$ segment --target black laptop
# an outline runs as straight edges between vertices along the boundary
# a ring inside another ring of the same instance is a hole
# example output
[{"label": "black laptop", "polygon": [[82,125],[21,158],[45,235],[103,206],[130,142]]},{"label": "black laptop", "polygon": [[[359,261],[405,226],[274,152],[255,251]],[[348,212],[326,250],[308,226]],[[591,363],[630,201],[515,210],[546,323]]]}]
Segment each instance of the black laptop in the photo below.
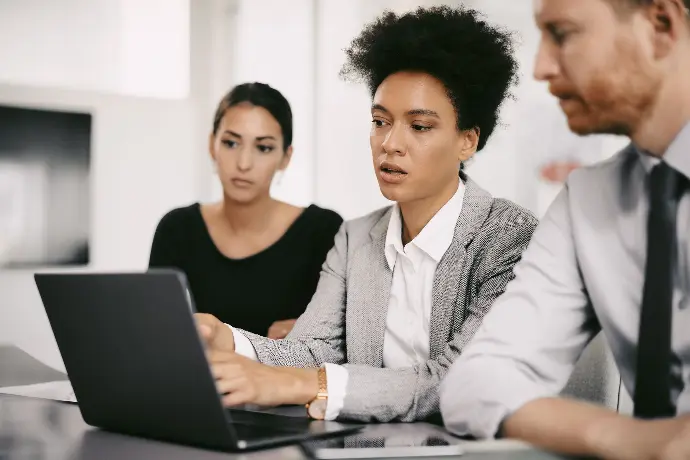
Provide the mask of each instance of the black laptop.
[{"label": "black laptop", "polygon": [[144,273],[35,274],[35,280],[84,420],[90,425],[111,431],[149,438],[225,451],[245,450],[351,433],[361,428],[356,426],[246,410],[224,408],[216,388],[193,317],[194,305],[188,293],[186,279],[182,273],[174,270],[152,270]]}]

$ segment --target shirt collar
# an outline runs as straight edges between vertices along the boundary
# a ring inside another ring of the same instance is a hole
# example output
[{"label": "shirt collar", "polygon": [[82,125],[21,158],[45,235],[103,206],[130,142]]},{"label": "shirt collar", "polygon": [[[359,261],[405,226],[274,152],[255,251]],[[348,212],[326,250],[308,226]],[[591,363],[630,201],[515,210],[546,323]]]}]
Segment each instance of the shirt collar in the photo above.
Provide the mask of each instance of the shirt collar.
[{"label": "shirt collar", "polygon": [[462,207],[465,189],[465,185],[461,179],[457,190],[453,196],[432,218],[417,236],[404,247],[402,243],[402,221],[399,205],[395,204],[389,223],[385,244],[385,255],[389,268],[393,271],[398,253],[405,254],[408,247],[413,246],[421,250],[438,264],[452,242],[456,226]]},{"label": "shirt collar", "polygon": [[[674,139],[664,154],[663,159],[671,167],[690,179],[690,122],[688,122]],[[658,157],[653,156],[637,148],[635,148],[646,171],[649,173],[653,167],[661,161]]]},{"label": "shirt collar", "polygon": [[399,253],[404,254],[404,249],[402,243],[402,222],[399,205],[396,203],[393,208],[390,219],[387,232],[385,244],[385,254],[388,265],[392,271],[394,268],[397,254]]}]

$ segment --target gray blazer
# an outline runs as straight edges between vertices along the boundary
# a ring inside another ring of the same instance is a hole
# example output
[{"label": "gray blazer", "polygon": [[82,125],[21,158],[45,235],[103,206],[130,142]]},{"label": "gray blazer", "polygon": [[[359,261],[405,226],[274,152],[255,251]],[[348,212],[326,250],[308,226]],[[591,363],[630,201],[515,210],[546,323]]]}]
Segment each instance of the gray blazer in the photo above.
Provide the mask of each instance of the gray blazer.
[{"label": "gray blazer", "polygon": [[423,419],[439,412],[439,384],[449,367],[472,337],[495,299],[504,292],[506,285],[513,277],[513,267],[519,260],[537,224],[537,219],[526,210],[507,200],[494,198],[463,174],[466,186],[462,210],[457,223],[453,241],[437,267],[434,281],[430,331],[430,357],[426,362],[407,368],[383,368],[383,342],[393,273],[386,263],[384,247],[392,206],[343,224],[325,261],[316,291],[310,303],[286,339],[273,340],[243,331],[252,343],[261,362],[272,365],[299,367],[317,367],[327,362],[344,365],[349,373],[346,397],[339,418],[360,421],[411,421]]}]

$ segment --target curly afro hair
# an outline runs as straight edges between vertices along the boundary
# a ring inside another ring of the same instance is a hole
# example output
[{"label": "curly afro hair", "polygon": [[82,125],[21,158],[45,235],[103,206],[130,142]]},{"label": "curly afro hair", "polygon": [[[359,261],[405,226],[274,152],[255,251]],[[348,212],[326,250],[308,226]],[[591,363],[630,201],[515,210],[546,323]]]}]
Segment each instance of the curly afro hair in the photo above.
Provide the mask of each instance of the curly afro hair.
[{"label": "curly afro hair", "polygon": [[367,26],[346,51],[347,61],[339,74],[347,80],[364,81],[368,86],[373,97],[377,88],[389,75],[402,71],[416,71],[431,75],[443,83],[457,114],[459,131],[478,127],[480,134],[477,150],[483,148],[498,122],[499,109],[505,99],[510,96],[510,87],[518,81],[512,34],[490,25],[482,19],[481,13],[467,8],[434,7],[423,8],[401,15],[388,11]]}]

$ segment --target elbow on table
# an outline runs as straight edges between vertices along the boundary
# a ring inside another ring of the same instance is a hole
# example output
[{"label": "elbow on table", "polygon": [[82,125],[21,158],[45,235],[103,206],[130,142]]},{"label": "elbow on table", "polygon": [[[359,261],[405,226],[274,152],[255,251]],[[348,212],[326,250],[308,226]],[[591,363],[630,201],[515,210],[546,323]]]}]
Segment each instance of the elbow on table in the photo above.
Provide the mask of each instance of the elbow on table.
[{"label": "elbow on table", "polygon": [[[510,412],[511,405],[504,399],[507,388],[503,376],[494,376],[486,369],[466,362],[462,365],[453,366],[439,388],[440,404],[440,410],[446,430],[456,435],[472,437],[478,439],[492,439],[497,437],[500,425],[504,419]],[[496,383],[497,378],[503,381]]]},{"label": "elbow on table", "polygon": [[449,372],[448,376],[441,383],[439,388],[440,408],[440,412],[445,426],[448,431],[456,435],[465,436],[473,435],[470,425],[470,419],[473,412],[478,409],[476,401],[473,402],[467,393],[461,389],[463,383],[461,378],[456,378]]}]

